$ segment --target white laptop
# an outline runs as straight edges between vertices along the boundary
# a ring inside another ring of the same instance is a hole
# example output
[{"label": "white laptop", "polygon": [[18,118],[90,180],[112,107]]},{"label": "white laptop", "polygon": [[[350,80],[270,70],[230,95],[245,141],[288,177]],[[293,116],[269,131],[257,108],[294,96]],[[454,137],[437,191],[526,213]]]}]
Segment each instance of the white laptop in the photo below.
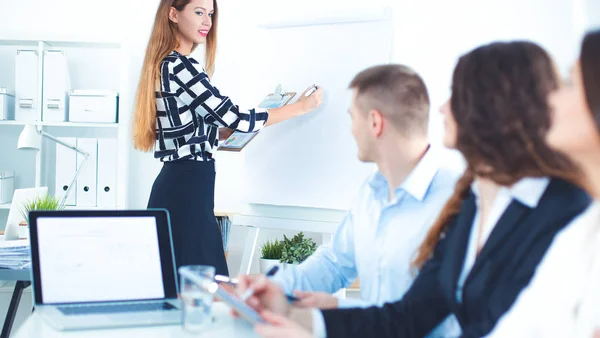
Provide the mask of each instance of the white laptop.
[{"label": "white laptop", "polygon": [[34,302],[35,310],[52,326],[59,330],[175,324],[181,324],[181,305],[177,298],[178,290],[168,212],[164,210],[149,210],[121,211],[38,211],[30,213],[30,238],[31,244]]}]

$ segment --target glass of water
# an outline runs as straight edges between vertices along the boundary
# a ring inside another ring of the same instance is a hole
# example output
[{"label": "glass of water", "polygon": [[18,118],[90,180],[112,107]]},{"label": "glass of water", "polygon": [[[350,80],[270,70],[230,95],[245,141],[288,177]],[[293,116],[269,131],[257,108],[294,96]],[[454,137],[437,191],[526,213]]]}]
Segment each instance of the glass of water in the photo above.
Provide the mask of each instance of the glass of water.
[{"label": "glass of water", "polygon": [[[215,270],[214,266],[193,265],[188,266],[183,266],[179,268],[180,284],[180,294],[183,306],[182,317],[182,324],[184,329],[191,332],[199,332],[209,327],[212,322],[212,312],[211,310],[214,296],[206,290],[206,284],[203,286],[197,282],[204,281],[208,283],[214,282]],[[193,280],[186,276],[194,276]]]}]

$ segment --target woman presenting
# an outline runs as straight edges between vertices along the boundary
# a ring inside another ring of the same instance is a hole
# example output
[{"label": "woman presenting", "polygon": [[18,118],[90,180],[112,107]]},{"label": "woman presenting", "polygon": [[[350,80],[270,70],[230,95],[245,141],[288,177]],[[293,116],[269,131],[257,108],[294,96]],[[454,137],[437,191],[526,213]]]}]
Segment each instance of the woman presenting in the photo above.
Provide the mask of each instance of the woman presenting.
[{"label": "woman presenting", "polygon": [[[146,52],[137,93],[134,117],[133,134],[135,148],[142,151],[154,151],[154,157],[163,162],[163,167],[153,185],[147,208],[166,208],[170,215],[176,266],[198,264],[215,266],[217,274],[228,275],[222,240],[214,213],[215,165],[213,155],[218,146],[220,126],[222,139],[233,130],[245,132],[254,132],[273,124],[308,113],[318,107],[322,100],[322,90],[318,89],[310,95],[305,95],[313,86],[306,90],[295,103],[277,109],[258,109],[242,110],[210,84],[210,77],[214,71],[217,37],[218,9],[216,0],[161,0],[159,6]],[[199,44],[206,44],[204,68],[193,58],[189,56]]]}]

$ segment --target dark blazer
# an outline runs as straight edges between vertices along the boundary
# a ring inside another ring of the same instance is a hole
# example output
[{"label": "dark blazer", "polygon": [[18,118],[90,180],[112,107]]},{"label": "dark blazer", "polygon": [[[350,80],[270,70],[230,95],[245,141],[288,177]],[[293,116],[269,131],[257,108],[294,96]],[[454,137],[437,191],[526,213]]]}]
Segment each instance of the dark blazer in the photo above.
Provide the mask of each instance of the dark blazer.
[{"label": "dark blazer", "polygon": [[374,307],[363,309],[340,309],[323,311],[328,338],[341,337],[423,337],[447,316],[451,313],[455,314],[463,330],[463,337],[480,337],[489,333],[503,313],[510,308],[521,290],[529,283],[538,264],[546,252],[556,234],[590,204],[590,198],[584,191],[562,180],[552,179],[535,209],[531,209],[514,199],[501,217],[487,240],[465,282],[463,289],[462,303],[457,303],[456,292],[458,280],[463,267],[473,220],[476,211],[475,197],[471,192],[464,201],[460,212],[452,222],[445,236],[439,243],[432,258],[425,264],[409,290],[400,301],[385,304],[382,308]]}]

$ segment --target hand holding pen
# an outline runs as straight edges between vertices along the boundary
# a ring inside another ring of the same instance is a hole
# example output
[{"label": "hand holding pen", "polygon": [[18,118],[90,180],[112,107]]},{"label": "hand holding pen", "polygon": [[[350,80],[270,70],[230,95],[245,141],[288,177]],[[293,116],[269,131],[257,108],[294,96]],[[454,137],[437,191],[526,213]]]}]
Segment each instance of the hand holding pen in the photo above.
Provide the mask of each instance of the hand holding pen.
[{"label": "hand holding pen", "polygon": [[312,85],[303,92],[299,97],[297,102],[301,104],[303,108],[302,109],[305,113],[313,110],[320,106],[322,102],[323,98],[323,91],[321,87],[316,85]]},{"label": "hand holding pen", "polygon": [[264,275],[245,275],[238,277],[239,281],[236,288],[236,293],[241,300],[245,300],[245,303],[260,313],[265,310],[268,310],[277,314],[287,315],[292,310],[292,305],[284,293],[281,287]]},{"label": "hand holding pen", "polygon": [[[241,296],[241,300],[245,302],[249,298],[253,295],[253,290],[254,289],[250,288]],[[274,265],[266,274],[267,277],[271,277],[275,275],[278,271],[280,266]],[[298,301],[299,299],[291,295],[286,295],[287,299],[291,302]]]},{"label": "hand holding pen", "polygon": [[[229,284],[234,286],[238,285],[239,281],[238,279],[225,276],[221,275],[215,275],[215,281],[219,283],[224,283]],[[240,297],[242,301],[246,302],[248,298],[250,298],[253,294],[253,289],[247,289]],[[279,266],[275,265],[266,273],[266,277],[271,277],[275,275],[279,270]],[[292,295],[285,295],[289,302],[294,302],[300,300]]]}]

